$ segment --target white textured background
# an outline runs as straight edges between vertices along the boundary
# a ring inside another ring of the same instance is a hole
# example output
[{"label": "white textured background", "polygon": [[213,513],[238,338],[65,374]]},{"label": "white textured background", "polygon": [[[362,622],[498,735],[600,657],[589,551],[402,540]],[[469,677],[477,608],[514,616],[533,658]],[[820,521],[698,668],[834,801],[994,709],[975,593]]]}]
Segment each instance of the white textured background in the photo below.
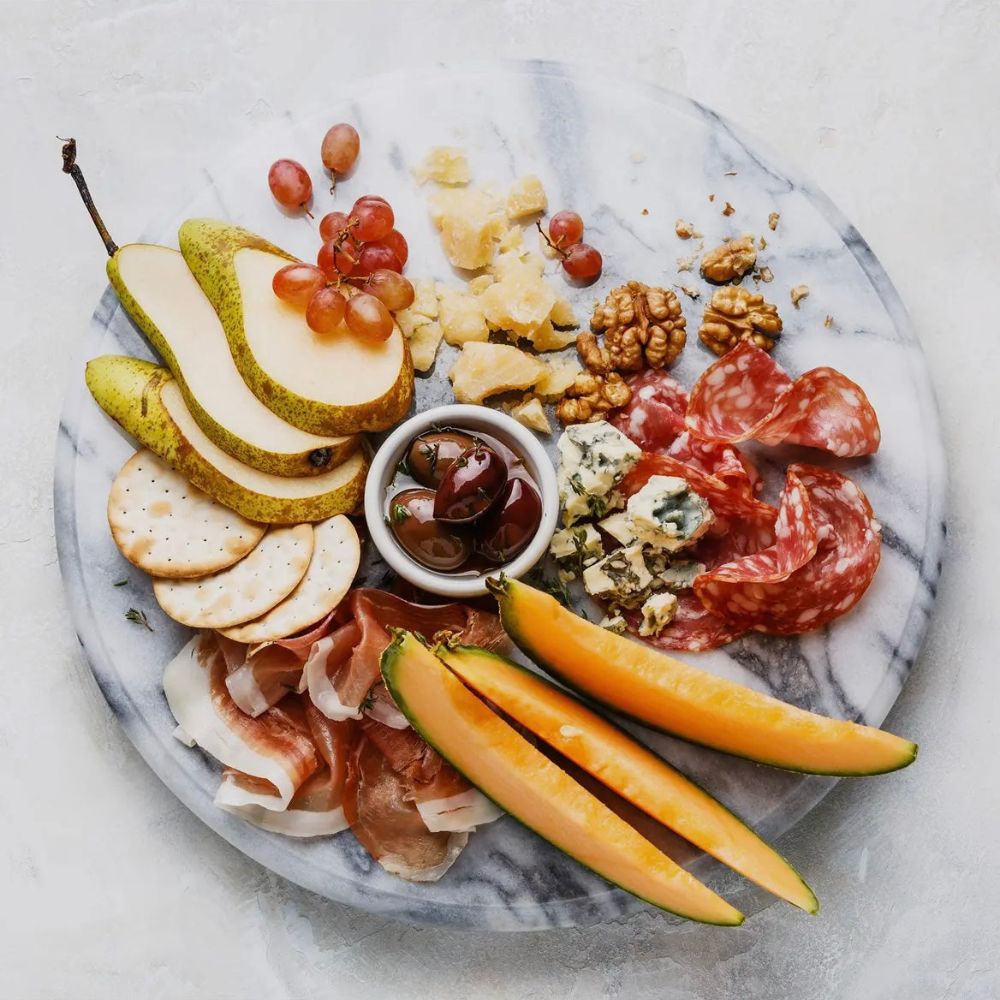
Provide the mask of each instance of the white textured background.
[{"label": "white textured background", "polygon": [[[123,3],[0,2],[0,625],[0,995],[6,998],[393,997],[851,998],[984,1000],[1000,995],[998,730],[1000,686],[995,623],[998,573],[1000,329],[996,304],[1000,210],[1000,9],[994,0],[830,2],[547,2]],[[777,905],[730,931],[691,926],[669,934],[651,914],[588,930],[500,936],[416,929],[335,907],[280,881],[235,852],[182,809],[125,742],[92,681],[66,618],[52,535],[50,491],[57,417],[66,380],[80,378],[66,358],[104,286],[103,253],[60,167],[58,135],[74,134],[112,230],[123,240],[185,193],[200,166],[219,161],[258,124],[337,88],[364,89],[363,74],[388,68],[495,56],[556,58],[587,64],[595,75],[630,75],[690,94],[755,132],[814,176],[868,238],[902,294],[927,353],[940,403],[952,471],[949,551],[928,646],[887,724],[922,743],[918,766],[890,778],[841,785],[786,843],[824,902],[816,919]]]}]

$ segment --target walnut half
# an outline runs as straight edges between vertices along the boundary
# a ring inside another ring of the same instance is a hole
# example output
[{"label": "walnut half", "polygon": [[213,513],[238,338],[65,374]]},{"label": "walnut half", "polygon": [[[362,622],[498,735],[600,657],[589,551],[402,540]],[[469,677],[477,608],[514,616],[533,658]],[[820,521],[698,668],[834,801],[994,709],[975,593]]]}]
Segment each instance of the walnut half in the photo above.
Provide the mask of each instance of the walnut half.
[{"label": "walnut half", "polygon": [[752,236],[747,235],[738,239],[730,240],[706,253],[701,261],[700,270],[703,277],[714,283],[721,284],[740,278],[753,268],[756,262],[756,251]]},{"label": "walnut half", "polygon": [[699,330],[699,337],[704,344],[717,355],[722,356],[743,340],[749,340],[764,350],[769,351],[775,346],[775,337],[782,332],[782,322],[774,305],[765,302],[762,295],[737,286],[728,286],[716,290],[705,310],[702,324]]},{"label": "walnut half", "polygon": [[[593,332],[604,332],[604,354],[595,353],[596,339],[578,338],[578,348],[585,363],[593,371],[640,371],[645,367],[662,368],[675,362],[686,343],[686,323],[679,300],[673,291],[631,281],[610,292],[604,302],[595,308],[590,324]],[[601,367],[593,367],[590,358]]]},{"label": "walnut half", "polygon": [[605,375],[583,371],[566,391],[566,395],[556,407],[556,416],[563,425],[601,420],[612,410],[621,408],[631,400],[632,392],[628,385],[616,371]]}]

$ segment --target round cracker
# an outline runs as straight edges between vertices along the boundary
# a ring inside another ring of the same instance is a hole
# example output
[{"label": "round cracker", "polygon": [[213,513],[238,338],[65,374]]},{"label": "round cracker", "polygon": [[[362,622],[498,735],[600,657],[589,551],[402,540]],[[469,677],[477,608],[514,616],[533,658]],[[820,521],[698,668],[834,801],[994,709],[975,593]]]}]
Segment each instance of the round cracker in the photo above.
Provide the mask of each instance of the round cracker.
[{"label": "round cracker", "polygon": [[155,579],[153,585],[154,594],[162,610],[176,621],[191,627],[222,629],[258,618],[287,597],[297,586],[307,571],[313,551],[314,533],[310,524],[271,528],[251,553],[234,565],[217,573],[197,579]]},{"label": "round cracker", "polygon": [[266,526],[246,519],[199,490],[148,450],[139,450],[122,468],[113,482],[108,500],[107,514],[112,536],[121,553],[129,562],[153,576],[175,578],[201,577],[229,567],[251,552],[265,534]]},{"label": "round cracker", "polygon": [[321,620],[338,605],[350,588],[360,563],[361,546],[355,527],[345,515],[339,515],[313,525],[315,537],[313,555],[306,574],[293,592],[259,619],[222,631],[226,636],[241,643],[256,643],[285,638]]}]

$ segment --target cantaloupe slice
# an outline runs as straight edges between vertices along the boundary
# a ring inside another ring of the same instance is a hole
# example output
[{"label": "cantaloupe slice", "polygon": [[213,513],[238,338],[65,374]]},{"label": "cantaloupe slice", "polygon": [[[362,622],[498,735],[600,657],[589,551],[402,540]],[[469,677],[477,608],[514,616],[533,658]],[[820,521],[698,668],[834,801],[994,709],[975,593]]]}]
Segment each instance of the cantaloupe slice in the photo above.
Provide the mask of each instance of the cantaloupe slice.
[{"label": "cantaloupe slice", "polygon": [[411,633],[401,632],[382,656],[382,675],[396,704],[426,741],[490,799],[535,832],[600,875],[654,905],[687,918],[715,924],[737,925],[744,919],[739,912],[666,856],[546,757],[480,700]]},{"label": "cantaloupe slice", "polygon": [[547,594],[519,581],[503,579],[492,584],[506,631],[523,652],[547,672],[590,697],[652,727],[705,746],[789,770],[834,775],[871,775],[903,768],[914,760],[918,749],[914,743],[875,728],[819,716],[690,665],[583,620]]},{"label": "cantaloupe slice", "polygon": [[438,649],[441,660],[473,690],[635,806],[752,881],[812,914],[819,908],[815,896],[791,865],[718,801],[631,736],[543,678],[497,654],[476,646]]}]

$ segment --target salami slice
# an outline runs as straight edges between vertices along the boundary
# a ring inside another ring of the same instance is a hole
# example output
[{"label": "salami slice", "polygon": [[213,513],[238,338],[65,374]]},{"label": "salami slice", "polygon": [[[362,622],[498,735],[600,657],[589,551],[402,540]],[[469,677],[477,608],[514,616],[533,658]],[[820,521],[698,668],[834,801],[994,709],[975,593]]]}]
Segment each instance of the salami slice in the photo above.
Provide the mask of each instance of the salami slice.
[{"label": "salami slice", "polygon": [[848,478],[834,471],[806,465],[794,465],[790,468],[775,533],[774,545],[716,568],[695,579],[694,591],[706,609],[735,627],[787,636],[817,630],[852,609],[871,583],[880,559],[879,527],[867,498]]},{"label": "salami slice", "polygon": [[875,411],[860,386],[830,367],[812,369],[793,381],[767,353],[746,340],[705,370],[693,388],[686,416],[686,425],[693,435],[706,441],[731,444],[754,439],[769,446],[782,443],[803,445],[826,450],[841,458],[873,454],[880,445],[880,429]]},{"label": "salami slice", "polygon": [[[691,590],[677,594],[678,602],[677,610],[673,621],[657,636],[644,638],[645,642],[664,650],[691,652],[703,652],[718,648],[734,640],[746,632],[745,628],[732,624],[708,611]],[[642,619],[641,611],[625,611],[624,616],[632,633],[637,635]]]}]

